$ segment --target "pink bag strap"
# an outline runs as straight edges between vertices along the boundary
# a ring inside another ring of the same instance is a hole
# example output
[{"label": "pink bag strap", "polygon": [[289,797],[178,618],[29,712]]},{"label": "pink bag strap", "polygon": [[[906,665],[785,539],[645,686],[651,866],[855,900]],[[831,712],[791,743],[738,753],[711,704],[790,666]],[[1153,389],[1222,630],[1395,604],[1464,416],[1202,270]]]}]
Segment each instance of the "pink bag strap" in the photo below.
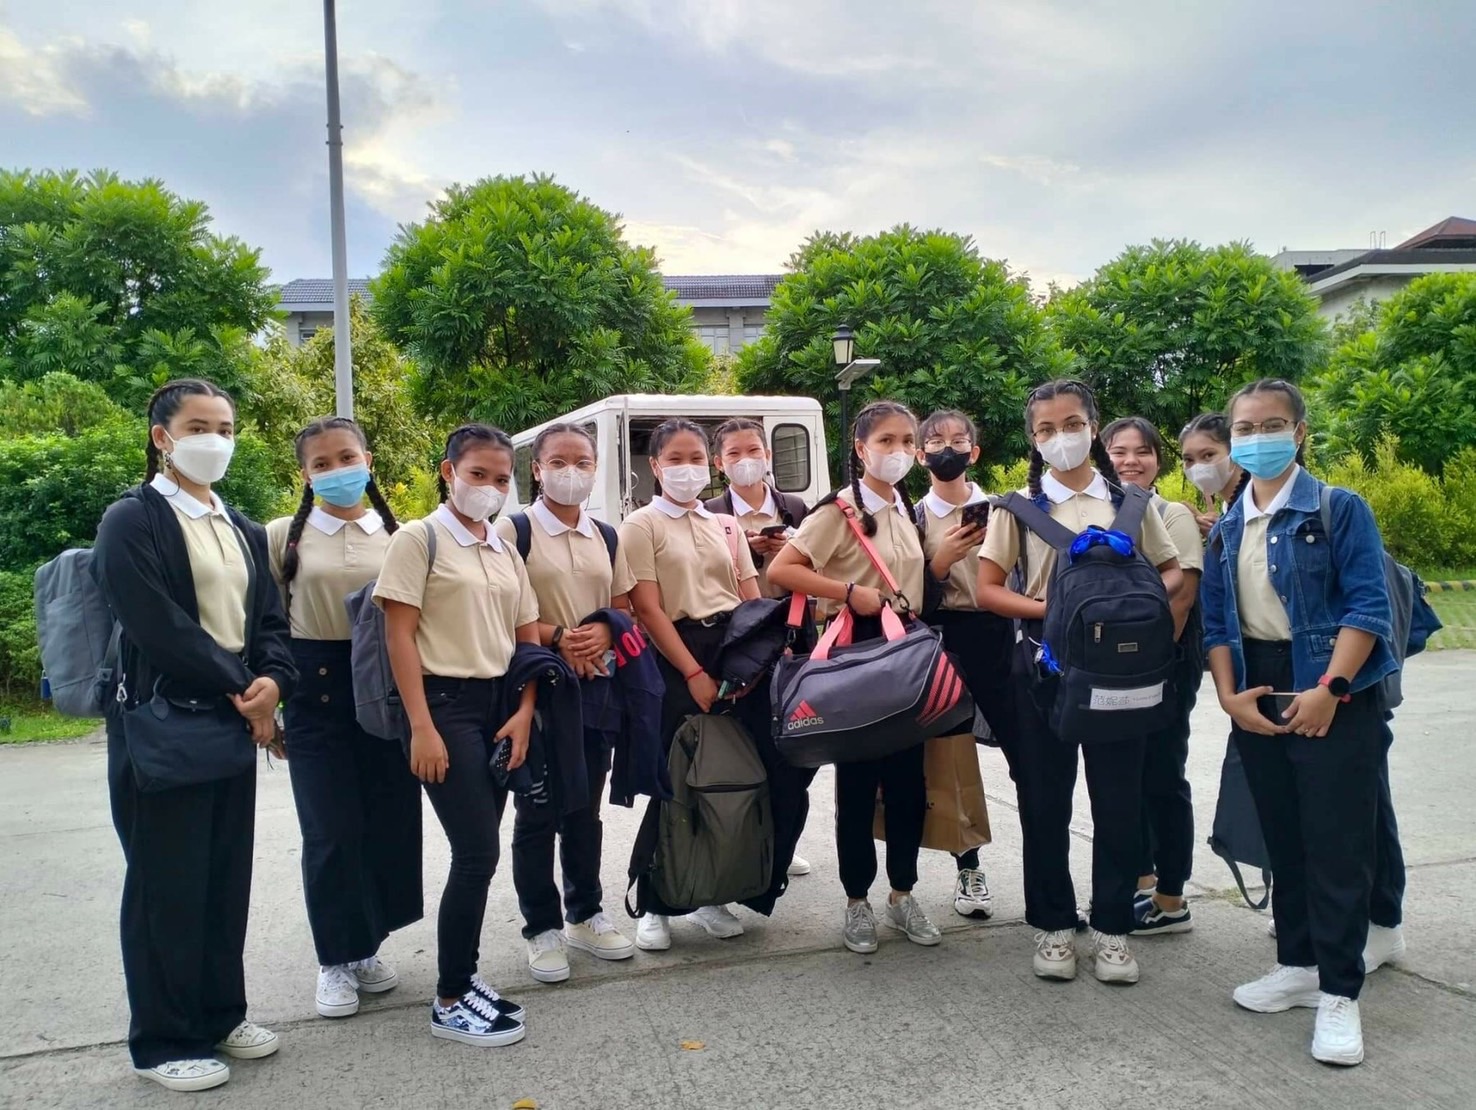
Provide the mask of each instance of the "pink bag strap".
[{"label": "pink bag strap", "polygon": [[901,599],[910,611],[910,601],[902,591],[893,574],[881,558],[874,545],[866,534],[856,514],[854,507],[838,498],[835,503],[842,513],[863,550],[894,596]]},{"label": "pink bag strap", "polygon": [[[846,605],[831,622],[811,655],[812,659],[823,661],[828,659],[832,648],[848,646],[853,642],[855,617],[851,608]],[[907,634],[901,619],[891,607],[884,605],[881,611],[880,618],[884,636],[889,641],[900,639]]]}]

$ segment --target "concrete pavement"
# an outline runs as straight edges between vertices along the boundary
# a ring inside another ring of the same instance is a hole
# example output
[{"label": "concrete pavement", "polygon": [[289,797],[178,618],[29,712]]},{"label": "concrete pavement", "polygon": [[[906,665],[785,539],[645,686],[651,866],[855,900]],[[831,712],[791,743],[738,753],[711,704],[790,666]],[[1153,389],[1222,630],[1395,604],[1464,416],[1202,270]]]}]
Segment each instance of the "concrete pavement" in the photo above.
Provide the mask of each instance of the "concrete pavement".
[{"label": "concrete pavement", "polygon": [[[434,906],[447,860],[443,835],[426,809],[427,919],[390,939],[383,954],[401,971],[402,986],[344,1022],[313,1016],[314,963],[297,876],[299,839],[285,769],[262,767],[248,980],[253,1018],[280,1031],[285,1047],[273,1060],[234,1064],[231,1084],[200,1099],[224,1106],[422,1106],[460,1097],[494,1108],[528,1097],[549,1108],[852,1107],[878,1103],[905,1107],[1194,1105],[1467,1107],[1476,1102],[1476,956],[1466,939],[1466,909],[1476,888],[1476,834],[1469,817],[1476,776],[1464,691],[1476,684],[1476,652],[1425,655],[1411,661],[1391,764],[1409,872],[1409,959],[1372,977],[1363,999],[1368,1062],[1349,1072],[1326,1070],[1307,1057],[1311,1012],[1256,1016],[1235,1009],[1228,991],[1274,961],[1263,919],[1231,897],[1229,871],[1201,845],[1208,832],[1227,725],[1214,705],[1199,708],[1190,767],[1199,813],[1193,934],[1134,942],[1144,973],[1139,987],[1106,988],[1088,975],[1072,984],[1042,984],[1030,974],[1031,931],[1024,924],[1014,795],[997,752],[983,760],[996,840],[984,853],[997,908],[993,922],[971,925],[951,913],[951,860],[925,852],[918,899],[948,934],[939,949],[918,949],[891,933],[871,958],[844,952],[837,936],[843,898],[835,876],[828,772],[814,784],[812,820],[800,847],[816,871],[795,881],[772,920],[739,910],[748,933],[725,943],[677,922],[672,952],[604,965],[575,952],[571,981],[551,987],[529,981],[507,869],[495,878],[484,937],[483,972],[530,1009],[528,1040],[508,1049],[478,1050],[430,1039],[425,1005],[434,985]],[[123,864],[107,813],[103,744],[90,742],[0,750],[0,1106],[155,1106],[181,1099],[132,1077],[123,1044],[128,1019],[117,952],[116,911]],[[637,813],[607,808],[606,906],[625,925],[619,899]],[[1083,788],[1078,794],[1074,867],[1081,902],[1087,900],[1091,825]]]}]

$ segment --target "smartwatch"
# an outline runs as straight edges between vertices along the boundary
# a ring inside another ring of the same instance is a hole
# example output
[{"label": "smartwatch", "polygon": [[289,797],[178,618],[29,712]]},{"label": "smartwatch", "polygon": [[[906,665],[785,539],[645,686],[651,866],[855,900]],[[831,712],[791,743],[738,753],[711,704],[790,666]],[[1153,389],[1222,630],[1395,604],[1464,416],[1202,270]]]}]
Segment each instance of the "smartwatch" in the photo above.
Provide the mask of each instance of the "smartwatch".
[{"label": "smartwatch", "polygon": [[566,631],[565,626],[556,626],[550,638],[550,648],[557,649]]},{"label": "smartwatch", "polygon": [[1351,702],[1351,682],[1348,678],[1324,674],[1319,680],[1318,684],[1328,689],[1330,693],[1342,703],[1346,704]]}]

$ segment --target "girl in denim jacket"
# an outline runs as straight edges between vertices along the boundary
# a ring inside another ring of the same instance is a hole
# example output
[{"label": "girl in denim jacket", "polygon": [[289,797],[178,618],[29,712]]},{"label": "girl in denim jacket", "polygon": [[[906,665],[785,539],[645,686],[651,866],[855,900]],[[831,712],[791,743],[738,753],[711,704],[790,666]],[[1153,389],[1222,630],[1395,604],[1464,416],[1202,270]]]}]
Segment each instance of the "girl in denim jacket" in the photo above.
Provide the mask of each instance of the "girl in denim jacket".
[{"label": "girl in denim jacket", "polygon": [[1339,489],[1332,498],[1333,535],[1325,534],[1320,511],[1321,483],[1301,467],[1307,431],[1305,402],[1297,389],[1285,381],[1263,380],[1240,389],[1229,406],[1233,460],[1248,473],[1244,492],[1226,511],[1213,532],[1201,591],[1208,659],[1221,706],[1232,719],[1232,731],[1256,805],[1276,882],[1274,907],[1279,961],[1268,975],[1233,992],[1238,1005],[1265,1014],[1303,1006],[1318,1010],[1311,1054],[1324,1063],[1354,1065],[1364,1058],[1358,1006],[1375,858],[1376,815],[1386,732],[1378,681],[1398,666],[1390,649],[1392,608],[1385,583],[1382,544],[1371,510],[1359,496]]}]

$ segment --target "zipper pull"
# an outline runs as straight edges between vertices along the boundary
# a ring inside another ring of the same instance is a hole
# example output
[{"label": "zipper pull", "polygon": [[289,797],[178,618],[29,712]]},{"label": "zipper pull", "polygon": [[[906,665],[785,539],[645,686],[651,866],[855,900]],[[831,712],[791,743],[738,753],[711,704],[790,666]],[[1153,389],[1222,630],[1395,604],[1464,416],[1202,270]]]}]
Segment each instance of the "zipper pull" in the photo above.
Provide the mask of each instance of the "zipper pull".
[{"label": "zipper pull", "polygon": [[1103,625],[1101,622],[1097,622],[1094,626],[1094,642],[1100,644],[1102,640]]}]

